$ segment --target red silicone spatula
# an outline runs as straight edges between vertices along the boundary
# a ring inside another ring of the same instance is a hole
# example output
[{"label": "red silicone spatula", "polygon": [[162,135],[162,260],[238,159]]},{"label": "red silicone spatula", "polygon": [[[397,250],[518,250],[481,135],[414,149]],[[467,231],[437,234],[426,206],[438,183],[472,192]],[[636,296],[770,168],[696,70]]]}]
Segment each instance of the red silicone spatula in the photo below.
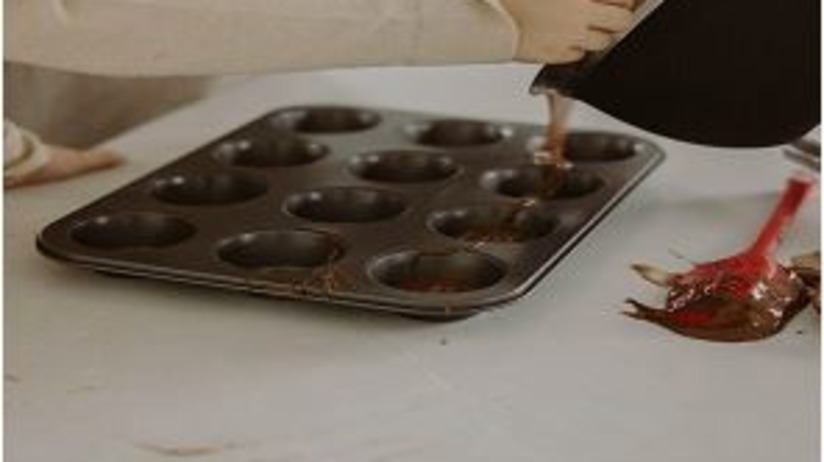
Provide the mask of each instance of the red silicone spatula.
[{"label": "red silicone spatula", "polygon": [[791,178],[777,206],[751,246],[742,253],[715,261],[695,265],[692,270],[685,273],[671,273],[646,265],[634,265],[633,269],[650,282],[668,288],[666,308],[660,309],[647,306],[631,299],[627,301],[635,308],[626,314],[632,317],[652,322],[684,335],[710,340],[725,341],[745,341],[763,338],[776,333],[805,302],[805,293],[800,279],[777,262],[774,255],[782,236],[814,187],[813,179],[798,176]]}]

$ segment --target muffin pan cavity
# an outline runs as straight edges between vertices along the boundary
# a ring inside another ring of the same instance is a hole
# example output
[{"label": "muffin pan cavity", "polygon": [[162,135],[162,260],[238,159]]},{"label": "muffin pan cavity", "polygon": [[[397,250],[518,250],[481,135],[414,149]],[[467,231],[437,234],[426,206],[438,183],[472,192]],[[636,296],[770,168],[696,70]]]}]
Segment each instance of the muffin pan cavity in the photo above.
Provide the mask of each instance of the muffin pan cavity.
[{"label": "muffin pan cavity", "polygon": [[455,293],[475,291],[489,287],[501,280],[505,273],[504,267],[491,258],[478,253],[460,250],[456,251],[447,250],[442,252],[405,251],[378,259],[371,271],[373,277],[382,284],[408,292],[429,293]]},{"label": "muffin pan cavity", "polygon": [[492,123],[468,120],[454,119],[442,119],[418,125],[412,125],[409,130],[415,140],[420,144],[428,146],[450,148],[483,146],[498,143],[506,137],[506,131],[500,126]]},{"label": "muffin pan cavity", "polygon": [[558,219],[551,213],[536,207],[528,207],[516,205],[501,205],[497,206],[475,206],[435,212],[430,219],[430,224],[433,229],[452,238],[470,242],[503,243],[519,243],[544,237],[554,231],[558,226]]},{"label": "muffin pan cavity", "polygon": [[352,163],[351,170],[355,175],[367,180],[391,183],[418,183],[445,180],[458,172],[458,166],[448,155],[410,150],[393,150],[366,154],[356,157]]},{"label": "muffin pan cavity", "polygon": [[333,188],[313,190],[297,193],[286,200],[285,207],[289,212],[297,216],[311,221],[335,223],[362,223],[389,219],[403,212],[406,207],[406,202],[401,194],[377,189],[365,188],[336,187]]},{"label": "muffin pan cavity", "polygon": [[184,220],[164,214],[149,212],[141,213],[125,213],[97,216],[84,221],[71,229],[70,234],[73,240],[87,247],[106,250],[115,250],[135,248],[160,248],[172,246],[190,238],[195,234],[196,228]]},{"label": "muffin pan cavity", "polygon": [[[567,159],[576,164],[584,164],[592,162],[599,163],[604,163],[625,161],[648,149],[648,145],[632,138],[624,137],[605,137],[593,136],[595,132],[579,132],[568,135],[564,154]],[[541,150],[545,145],[545,137],[541,135],[528,139],[526,146],[531,153]]]},{"label": "muffin pan cavity", "polygon": [[326,233],[306,230],[290,230],[286,231],[270,230],[245,233],[225,239],[218,247],[218,254],[221,260],[242,268],[257,269],[314,268],[332,263],[340,259],[343,255],[344,250],[340,238]]},{"label": "muffin pan cavity", "polygon": [[561,173],[551,170],[554,168],[535,165],[525,165],[512,168],[488,171],[482,178],[481,183],[490,190],[502,195],[517,198],[536,198],[544,200],[574,199],[583,197],[594,193],[604,186],[604,182],[598,174],[575,168]]},{"label": "muffin pan cavity", "polygon": [[216,174],[179,174],[159,179],[154,182],[152,190],[153,195],[160,201],[172,204],[188,206],[207,206],[232,204],[247,201],[265,194],[267,190],[267,183],[263,178],[249,175],[222,173]]},{"label": "muffin pan cavity", "polygon": [[245,139],[223,143],[215,152],[216,159],[233,166],[256,168],[293,167],[312,163],[319,160],[328,154],[328,148],[321,144],[310,141],[300,137],[285,137],[272,139]]},{"label": "muffin pan cavity", "polygon": [[297,108],[285,111],[277,115],[279,123],[299,133],[310,134],[340,134],[367,131],[377,126],[381,121],[381,117],[375,112],[371,110],[348,107],[308,107],[306,108]]}]

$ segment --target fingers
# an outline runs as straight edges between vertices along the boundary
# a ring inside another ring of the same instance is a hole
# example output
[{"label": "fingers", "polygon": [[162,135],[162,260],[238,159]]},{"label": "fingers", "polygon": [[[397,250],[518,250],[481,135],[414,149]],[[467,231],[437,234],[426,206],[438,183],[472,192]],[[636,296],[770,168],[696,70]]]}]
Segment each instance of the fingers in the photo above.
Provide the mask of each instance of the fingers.
[{"label": "fingers", "polygon": [[592,0],[593,11],[590,16],[590,23],[579,47],[587,51],[599,51],[607,48],[613,43],[615,36],[629,29],[633,20],[633,15],[630,9],[635,0]]},{"label": "fingers", "polygon": [[559,53],[555,63],[560,64],[564,64],[569,63],[576,62],[580,60],[585,56],[586,50],[581,47],[567,49]]},{"label": "fingers", "polygon": [[632,9],[639,0],[500,0],[504,7],[514,19],[519,29],[519,41],[514,57],[520,61],[562,64],[577,61],[583,57],[587,52],[600,51],[610,46],[616,37],[629,30],[634,20]]},{"label": "fingers", "polygon": [[87,152],[83,151],[84,156],[78,163],[78,168],[77,173],[82,173],[111,168],[119,165],[123,163],[123,159],[115,153],[110,151],[95,151]]},{"label": "fingers", "polygon": [[82,151],[59,148],[55,148],[53,152],[51,161],[44,167],[42,174],[48,176],[47,180],[57,180],[72,177],[85,173],[108,168],[113,167],[122,163],[122,159],[117,155],[108,151]]},{"label": "fingers", "polygon": [[613,40],[613,36],[610,34],[595,30],[590,30],[584,37],[580,47],[586,51],[600,51],[610,46]]},{"label": "fingers", "polygon": [[51,154],[51,158],[48,163],[38,170],[29,175],[11,180],[6,181],[5,188],[13,188],[33,185],[63,180],[91,172],[114,167],[123,163],[123,159],[115,153],[107,151],[81,151],[70,149],[53,147]]},{"label": "fingers", "polygon": [[599,30],[618,33],[628,30],[633,21],[633,13],[628,7],[620,6],[598,2],[593,2],[593,11],[590,17],[590,27]]}]

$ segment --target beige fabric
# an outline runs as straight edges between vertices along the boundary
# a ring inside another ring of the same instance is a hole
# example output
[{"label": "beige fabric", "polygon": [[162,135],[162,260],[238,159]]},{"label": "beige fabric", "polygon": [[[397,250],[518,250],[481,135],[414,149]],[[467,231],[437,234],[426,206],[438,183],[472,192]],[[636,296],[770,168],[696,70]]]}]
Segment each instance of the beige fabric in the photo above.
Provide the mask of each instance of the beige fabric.
[{"label": "beige fabric", "polygon": [[180,105],[194,101],[206,95],[214,86],[211,79],[195,77],[133,78],[92,76],[14,63],[5,63],[4,96],[5,117],[36,133],[48,143],[81,149],[88,148]]},{"label": "beige fabric", "polygon": [[514,56],[519,35],[513,21],[496,0],[5,0],[6,18],[5,51],[6,59],[68,70],[114,75],[181,75],[255,72],[341,66],[402,65],[508,61]]},{"label": "beige fabric", "polygon": [[[484,61],[510,58],[516,40],[514,26],[495,0],[5,0],[6,11],[5,72],[5,116],[37,132],[47,142],[77,148],[86,148],[176,106],[202,96],[214,86],[211,79],[190,77],[139,78],[145,76],[216,74],[368,64],[435,64],[450,61]],[[89,73],[109,74],[117,77],[93,76]]]}]

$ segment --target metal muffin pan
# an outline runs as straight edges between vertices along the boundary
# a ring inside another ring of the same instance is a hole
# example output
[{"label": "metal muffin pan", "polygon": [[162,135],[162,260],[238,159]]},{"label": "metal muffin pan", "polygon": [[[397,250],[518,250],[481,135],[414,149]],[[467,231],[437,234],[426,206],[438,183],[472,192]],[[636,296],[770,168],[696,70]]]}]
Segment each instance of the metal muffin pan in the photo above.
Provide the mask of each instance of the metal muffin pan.
[{"label": "metal muffin pan", "polygon": [[526,294],[618,202],[665,158],[663,152],[651,142],[620,134],[597,132],[572,132],[567,153],[575,166],[560,189],[529,208],[519,205],[541,188],[542,171],[531,163],[532,151],[544,127],[507,122],[446,118],[441,115],[369,108],[313,106],[278,109],[172,162],[48,226],[38,237],[38,248],[48,256],[67,263],[107,273],[160,279],[243,291],[274,297],[351,305],[433,319],[462,318]]}]

